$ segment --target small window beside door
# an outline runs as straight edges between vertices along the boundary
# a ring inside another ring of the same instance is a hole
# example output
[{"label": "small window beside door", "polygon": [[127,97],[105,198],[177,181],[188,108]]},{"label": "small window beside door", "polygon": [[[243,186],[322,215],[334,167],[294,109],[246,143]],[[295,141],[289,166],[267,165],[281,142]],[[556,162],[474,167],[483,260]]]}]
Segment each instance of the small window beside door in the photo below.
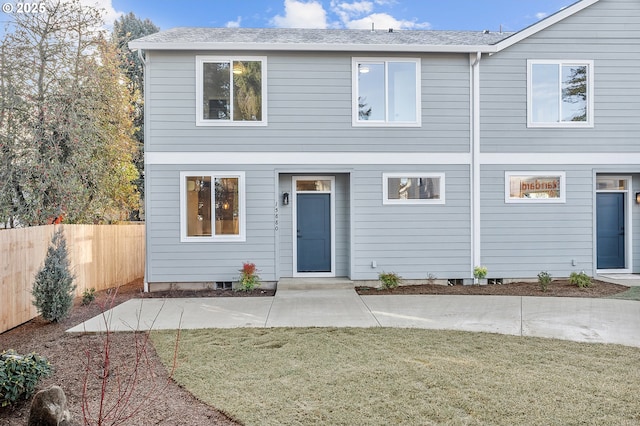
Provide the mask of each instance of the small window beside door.
[{"label": "small window beside door", "polygon": [[565,172],[505,172],[505,203],[566,203],[566,195]]},{"label": "small window beside door", "polygon": [[383,204],[445,204],[445,176],[441,173],[421,174],[415,173],[402,174],[390,173],[385,173],[383,176]]}]

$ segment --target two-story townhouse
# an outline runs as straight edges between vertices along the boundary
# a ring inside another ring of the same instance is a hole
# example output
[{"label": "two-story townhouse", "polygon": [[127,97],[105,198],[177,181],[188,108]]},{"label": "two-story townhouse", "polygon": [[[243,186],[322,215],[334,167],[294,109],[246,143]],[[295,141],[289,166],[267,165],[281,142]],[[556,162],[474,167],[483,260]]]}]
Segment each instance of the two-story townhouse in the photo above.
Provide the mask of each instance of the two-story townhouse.
[{"label": "two-story townhouse", "polygon": [[146,282],[154,289],[168,283],[224,283],[236,280],[243,261],[256,262],[263,280],[272,284],[285,277],[347,277],[353,280],[374,280],[381,271],[394,271],[406,279],[470,279],[475,265],[487,265],[490,277],[505,279],[531,278],[544,269],[559,277],[581,269],[588,273],[640,271],[640,211],[633,188],[640,188],[640,5],[637,0],[583,0],[518,33],[351,30],[176,28],[131,42],[145,60],[145,156],[147,243]]}]

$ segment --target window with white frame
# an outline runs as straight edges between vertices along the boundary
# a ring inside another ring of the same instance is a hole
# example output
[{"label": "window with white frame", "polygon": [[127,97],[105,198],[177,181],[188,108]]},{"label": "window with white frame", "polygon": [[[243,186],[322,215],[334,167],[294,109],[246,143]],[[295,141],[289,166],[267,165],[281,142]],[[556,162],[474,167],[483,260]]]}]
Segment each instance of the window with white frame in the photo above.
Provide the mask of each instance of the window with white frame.
[{"label": "window with white frame", "polygon": [[505,172],[505,203],[566,203],[566,176],[565,172]]},{"label": "window with white frame", "polygon": [[593,61],[564,61],[542,60],[528,60],[528,127],[593,127]]},{"label": "window with white frame", "polygon": [[185,242],[198,241],[245,241],[245,191],[244,172],[181,172],[180,176],[181,182],[180,198],[181,202],[180,210],[181,214],[181,241]]},{"label": "window with white frame", "polygon": [[431,173],[427,174],[419,173],[383,173],[383,204],[445,204],[445,176],[441,173]]},{"label": "window with white frame", "polygon": [[196,124],[201,126],[238,125],[266,125],[266,57],[230,57],[196,56]]},{"label": "window with white frame", "polygon": [[411,59],[353,58],[352,62],[353,84],[353,125],[384,126],[420,126],[421,120],[420,59]]}]

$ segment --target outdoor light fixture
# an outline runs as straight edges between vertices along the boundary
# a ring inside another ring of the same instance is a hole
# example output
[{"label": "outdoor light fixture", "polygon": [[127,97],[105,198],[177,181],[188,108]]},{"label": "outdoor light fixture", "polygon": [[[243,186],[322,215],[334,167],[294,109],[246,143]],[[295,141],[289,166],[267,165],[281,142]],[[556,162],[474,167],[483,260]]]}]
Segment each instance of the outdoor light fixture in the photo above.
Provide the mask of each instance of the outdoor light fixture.
[{"label": "outdoor light fixture", "polygon": [[289,194],[288,192],[284,192],[282,195],[282,204],[283,206],[287,206],[289,203]]},{"label": "outdoor light fixture", "polygon": [[636,195],[636,203],[639,204],[640,204],[640,192],[637,192]]}]

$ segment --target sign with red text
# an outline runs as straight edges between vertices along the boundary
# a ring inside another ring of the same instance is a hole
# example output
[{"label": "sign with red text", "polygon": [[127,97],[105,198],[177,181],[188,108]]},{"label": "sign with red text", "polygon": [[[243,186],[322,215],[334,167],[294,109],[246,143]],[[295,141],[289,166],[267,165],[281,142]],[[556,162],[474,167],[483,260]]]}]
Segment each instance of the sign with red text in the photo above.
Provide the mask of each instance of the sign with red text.
[{"label": "sign with red text", "polygon": [[540,172],[523,174],[511,172],[506,172],[505,179],[505,201],[513,203],[522,202],[565,202],[565,173],[556,173]]}]

